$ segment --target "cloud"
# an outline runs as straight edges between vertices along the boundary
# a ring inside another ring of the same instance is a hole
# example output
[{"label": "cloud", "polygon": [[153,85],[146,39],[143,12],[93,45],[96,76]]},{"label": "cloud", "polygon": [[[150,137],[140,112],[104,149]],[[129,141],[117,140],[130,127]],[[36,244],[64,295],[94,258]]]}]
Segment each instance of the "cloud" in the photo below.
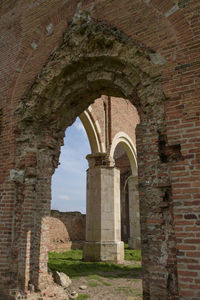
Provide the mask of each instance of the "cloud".
[{"label": "cloud", "polygon": [[68,201],[71,200],[69,196],[67,195],[57,195],[57,199]]},{"label": "cloud", "polygon": [[78,117],[76,121],[74,124],[75,127],[77,131],[79,131],[85,134],[86,135],[87,135],[84,127],[82,123]]},{"label": "cloud", "polygon": [[91,153],[89,142],[85,132],[85,130],[80,120],[77,118],[76,122],[72,126],[67,129],[63,147],[61,147],[60,164],[56,170],[52,178],[52,209],[57,209],[61,211],[78,211],[85,212],[86,204],[86,170],[88,167],[88,163],[85,157],[87,154]]}]

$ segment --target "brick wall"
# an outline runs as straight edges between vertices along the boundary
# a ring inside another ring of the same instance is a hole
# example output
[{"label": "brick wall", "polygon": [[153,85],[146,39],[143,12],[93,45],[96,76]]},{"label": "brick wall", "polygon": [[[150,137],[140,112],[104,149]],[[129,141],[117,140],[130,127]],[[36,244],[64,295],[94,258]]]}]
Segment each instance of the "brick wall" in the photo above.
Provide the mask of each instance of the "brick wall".
[{"label": "brick wall", "polygon": [[85,216],[79,212],[60,212],[55,210],[51,210],[51,214],[49,224],[49,235],[50,239],[49,244],[49,251],[54,251],[58,252],[73,249],[79,248],[83,246],[83,242],[85,239]]},{"label": "brick wall", "polygon": [[[107,49],[108,62],[98,66],[94,62],[89,64],[91,68],[96,66],[96,80],[99,75],[104,83],[109,81],[111,85],[107,89],[113,96],[123,97],[119,90],[128,91],[134,80],[136,93],[124,93],[137,108],[141,119],[141,124],[137,129],[137,141],[141,211],[144,287],[144,299],[188,299],[195,300],[200,297],[199,280],[200,275],[199,234],[199,200],[200,188],[199,183],[200,171],[199,167],[200,153],[200,103],[199,99],[200,79],[200,53],[199,49],[200,7],[199,0],[134,1],[130,0],[81,1],[82,9],[88,9],[92,17],[122,31],[140,49],[133,54],[126,46],[127,52],[119,51],[119,47]],[[35,282],[39,282],[42,275],[46,276],[47,244],[48,223],[45,223],[50,209],[50,179],[58,160],[53,149],[59,151],[63,133],[58,130],[59,124],[54,127],[49,126],[56,120],[62,121],[61,114],[65,105],[61,106],[58,114],[56,103],[59,93],[51,98],[50,87],[55,91],[56,85],[47,85],[62,65],[57,64],[55,52],[63,42],[63,35],[70,27],[69,23],[76,11],[78,0],[22,1],[7,1],[1,3],[0,20],[0,86],[1,90],[0,107],[2,114],[1,126],[0,177],[0,276],[2,285],[19,280],[18,284],[24,288],[30,278]],[[89,92],[85,91],[76,102],[66,97],[70,113],[65,120],[67,126],[71,125],[74,119],[78,115],[99,96],[91,89],[93,94],[89,100]],[[36,117],[34,128],[28,131],[32,118],[28,109],[39,100],[43,99],[43,106],[34,110]],[[42,78],[43,94],[40,88],[28,94],[30,101],[21,98],[38,78]],[[111,89],[114,76],[103,78],[102,70],[112,66],[115,74],[122,75],[115,83],[115,87]],[[134,65],[139,75],[131,79],[128,64],[137,55]],[[50,77],[47,67],[46,73],[41,71],[51,55],[53,70]],[[25,128],[19,126],[21,119],[20,108],[28,101],[23,117],[27,122]],[[160,85],[164,95],[162,105],[154,107],[155,100],[160,92]],[[72,53],[75,61],[80,58],[75,57],[82,49],[83,44]],[[100,49],[94,45],[95,54],[102,58]],[[62,63],[73,62],[68,55]],[[39,123],[42,112],[47,114],[43,118],[43,123]],[[85,81],[82,86],[76,87],[76,91],[88,85]],[[164,122],[160,121],[159,115],[164,115]],[[151,66],[156,65],[157,69],[148,66],[146,58]],[[121,61],[117,68],[116,57]],[[148,49],[154,62],[149,58]],[[45,119],[48,124],[45,128]],[[154,92],[149,92],[148,87]]]},{"label": "brick wall", "polygon": [[[108,150],[114,139],[116,134],[120,132],[127,134],[130,138],[135,146],[136,146],[135,130],[136,126],[139,122],[139,116],[137,110],[131,103],[129,100],[124,100],[123,98],[115,97],[110,97],[110,106],[108,103],[108,96],[103,95],[101,98],[95,100],[95,101],[91,106],[90,113],[94,122],[98,122],[100,130],[99,138],[102,143],[109,138],[108,136],[104,136],[110,134],[110,140],[111,141],[106,141],[107,146]],[[107,119],[110,119],[110,124],[105,124]],[[106,134],[105,133],[106,130]]]}]

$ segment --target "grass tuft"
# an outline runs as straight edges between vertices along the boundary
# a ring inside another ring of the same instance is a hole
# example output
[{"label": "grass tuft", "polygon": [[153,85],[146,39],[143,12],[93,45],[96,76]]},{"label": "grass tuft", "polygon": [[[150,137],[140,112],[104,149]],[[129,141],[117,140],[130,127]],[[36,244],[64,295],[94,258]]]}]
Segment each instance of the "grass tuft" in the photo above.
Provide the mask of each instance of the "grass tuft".
[{"label": "grass tuft", "polygon": [[125,244],[124,248],[124,252],[125,260],[132,261],[141,261],[141,250],[133,250],[128,247],[128,244]]},{"label": "grass tuft", "polygon": [[[139,264],[135,265],[134,266],[134,261],[139,261],[141,257],[140,250],[132,250],[125,246],[125,260],[129,260],[133,261],[133,264],[129,265],[121,265],[112,263],[96,262],[82,262],[82,250],[80,249],[72,250],[60,253],[52,252],[49,253],[49,259],[48,266],[51,271],[58,271],[66,273],[70,278],[76,278],[81,276],[96,275],[98,276],[103,274],[104,277],[108,277],[112,278],[121,277],[133,278],[137,277],[141,269],[141,265]],[[108,285],[105,281],[103,284]]]},{"label": "grass tuft", "polygon": [[91,287],[96,287],[100,285],[96,282],[92,281],[91,283],[90,281],[88,285]]},{"label": "grass tuft", "polygon": [[90,297],[90,295],[88,294],[79,294],[77,298],[75,299],[79,300],[83,300],[91,298]]}]

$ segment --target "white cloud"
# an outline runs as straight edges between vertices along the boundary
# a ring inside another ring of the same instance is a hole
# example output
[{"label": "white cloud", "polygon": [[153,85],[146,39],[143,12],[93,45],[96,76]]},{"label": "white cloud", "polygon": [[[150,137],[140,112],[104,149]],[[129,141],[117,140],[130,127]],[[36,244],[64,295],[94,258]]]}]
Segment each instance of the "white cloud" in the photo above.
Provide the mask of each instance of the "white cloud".
[{"label": "white cloud", "polygon": [[77,119],[75,123],[74,124],[74,125],[76,129],[77,130],[85,134],[86,136],[86,132],[84,127],[81,121],[79,120],[81,119]]},{"label": "white cloud", "polygon": [[52,178],[52,209],[57,209],[61,211],[78,211],[85,212],[86,204],[86,170],[88,167],[88,163],[86,159],[86,155],[91,152],[88,140],[86,136],[85,130],[80,120],[77,118],[73,126],[69,127],[66,132],[66,136],[64,140],[64,145],[61,149],[60,164],[56,170]]},{"label": "white cloud", "polygon": [[71,200],[69,196],[67,195],[58,195],[57,197],[58,199],[67,201]]}]

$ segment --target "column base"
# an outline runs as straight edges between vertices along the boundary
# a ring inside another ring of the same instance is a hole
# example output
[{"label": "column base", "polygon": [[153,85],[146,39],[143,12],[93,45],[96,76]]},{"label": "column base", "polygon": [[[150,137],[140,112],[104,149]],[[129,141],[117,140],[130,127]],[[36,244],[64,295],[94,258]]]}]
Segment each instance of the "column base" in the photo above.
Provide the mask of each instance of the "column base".
[{"label": "column base", "polygon": [[112,262],[120,264],[124,262],[124,243],[121,241],[115,241],[111,242],[84,242],[83,253],[83,260],[86,261],[97,261],[108,262]]},{"label": "column base", "polygon": [[131,238],[128,240],[128,244],[129,248],[137,250],[137,249],[141,249],[141,242],[140,238]]}]

